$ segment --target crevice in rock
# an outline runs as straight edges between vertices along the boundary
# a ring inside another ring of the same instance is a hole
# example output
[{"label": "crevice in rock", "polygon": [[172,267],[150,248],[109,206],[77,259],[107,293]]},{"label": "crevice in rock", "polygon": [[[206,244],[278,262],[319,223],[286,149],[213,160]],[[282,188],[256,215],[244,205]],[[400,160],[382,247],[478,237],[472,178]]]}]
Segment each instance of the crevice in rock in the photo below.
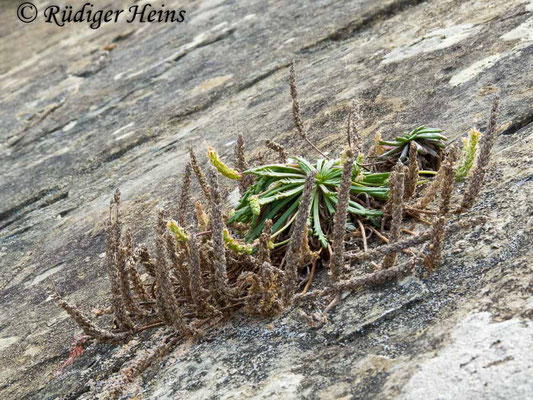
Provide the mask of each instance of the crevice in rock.
[{"label": "crevice in rock", "polygon": [[167,121],[172,124],[179,123],[183,119],[192,115],[198,112],[204,111],[212,105],[222,97],[223,91],[215,92],[204,101],[192,107],[189,107],[180,111],[173,115]]},{"label": "crevice in rock", "polygon": [[65,124],[61,126],[54,126],[56,127],[50,129],[44,130],[38,135],[24,143],[25,146],[27,146],[43,139],[49,135],[54,133],[60,130],[65,126],[68,124]]},{"label": "crevice in rock", "polygon": [[389,19],[411,7],[419,5],[429,0],[399,0],[363,14],[360,18],[351,21],[346,25],[334,31],[325,37],[311,44],[305,46],[298,51],[299,54],[311,53],[326,46],[332,42],[338,42],[347,40],[353,37],[357,33],[370,28],[384,19]]},{"label": "crevice in rock", "polygon": [[[189,53],[194,50],[197,49],[213,44],[222,40],[233,34],[236,30],[236,29],[237,28],[233,27],[226,30],[224,30],[220,33],[207,38],[204,41],[200,42],[195,46],[194,46],[188,51],[183,54],[183,56]],[[178,56],[178,57],[173,60],[175,61],[179,60],[182,56]]]},{"label": "crevice in rock", "polygon": [[525,114],[517,120],[513,121],[510,126],[501,132],[501,135],[512,135],[521,130],[525,128],[532,123],[533,123],[533,111],[529,111],[531,112]]},{"label": "crevice in rock", "polygon": [[1,213],[0,214],[0,222],[10,217],[18,212],[22,209],[32,204],[37,202],[49,194],[56,189],[52,188],[50,189],[44,189],[35,195],[28,199]]},{"label": "crevice in rock", "polygon": [[68,197],[69,193],[68,191],[66,191],[58,193],[58,195],[53,197],[49,199],[46,199],[45,202],[38,207],[39,209],[47,207]]},{"label": "crevice in rock", "polygon": [[142,145],[147,142],[153,137],[145,135],[130,143],[125,146],[118,149],[114,151],[112,151],[104,158],[102,162],[107,163],[111,162],[120,158],[125,154],[135,148]]},{"label": "crevice in rock", "polygon": [[[0,226],[0,230],[2,230],[8,226],[19,220],[24,216],[35,210],[47,207],[68,197],[69,192],[56,187],[53,188],[43,189],[39,193],[20,203],[1,213],[0,214],[0,221],[7,221]],[[43,200],[45,200],[40,204],[36,204]],[[21,212],[25,209],[27,209],[25,212]]]},{"label": "crevice in rock", "polygon": [[64,210],[59,212],[58,215],[62,217],[64,217],[71,212],[77,209],[77,207],[71,207],[73,208],[68,208]]},{"label": "crevice in rock", "polygon": [[[189,47],[182,46],[177,52],[169,57],[158,62],[154,65],[148,68],[145,73],[152,71],[161,65],[166,64],[165,67],[158,70],[154,73],[149,75],[144,79],[150,81],[166,73],[169,69],[173,67],[172,63],[176,63],[183,58],[195,50],[218,42],[230,36],[237,30],[234,26],[223,30],[215,34],[210,35],[200,42],[194,43]],[[129,76],[130,79],[133,76],[142,76],[142,74],[135,73],[135,74]]]},{"label": "crevice in rock", "polygon": [[[33,225],[29,225],[31,226],[27,226],[14,232],[5,238],[4,240],[7,241],[16,237],[32,229]],[[9,225],[12,223],[8,224]]]},{"label": "crevice in rock", "polygon": [[[247,81],[239,85],[234,89],[221,90],[213,92],[208,98],[200,103],[182,110],[171,116],[167,121],[171,124],[176,124],[180,122],[185,118],[207,109],[223,97],[230,96],[241,92],[268,78],[285,67],[286,69],[290,64],[288,61],[277,65],[259,74]],[[167,147],[175,143],[173,142],[164,147]]]},{"label": "crevice in rock", "polygon": [[59,102],[50,104],[43,109],[37,113],[28,118],[25,126],[15,134],[8,138],[7,147],[9,148],[14,146],[21,141],[25,137],[21,135],[34,126],[42,122],[52,113],[56,110],[64,105],[66,98],[62,98]]},{"label": "crevice in rock", "polygon": [[[222,40],[233,34],[236,30],[235,28],[231,28],[224,31],[217,35],[209,37],[204,41],[200,42],[197,44],[175,55],[172,59],[173,62],[177,62],[190,53],[195,50],[213,44]],[[162,74],[168,70],[168,68],[155,75],[151,78],[153,78]]]},{"label": "crevice in rock", "polygon": [[404,302],[398,306],[387,310],[381,314],[370,319],[364,322],[357,326],[352,330],[340,336],[336,341],[339,342],[345,343],[353,341],[357,336],[364,335],[366,334],[378,325],[385,320],[392,318],[397,315],[401,311],[406,308],[410,307],[424,299],[425,296],[423,294],[419,294],[412,297],[408,299]]},{"label": "crevice in rock", "polygon": [[259,74],[247,81],[238,86],[237,93],[243,91],[268,78],[274,74],[282,69],[286,68],[291,64],[288,62],[284,62],[286,63],[279,64],[268,70]]}]

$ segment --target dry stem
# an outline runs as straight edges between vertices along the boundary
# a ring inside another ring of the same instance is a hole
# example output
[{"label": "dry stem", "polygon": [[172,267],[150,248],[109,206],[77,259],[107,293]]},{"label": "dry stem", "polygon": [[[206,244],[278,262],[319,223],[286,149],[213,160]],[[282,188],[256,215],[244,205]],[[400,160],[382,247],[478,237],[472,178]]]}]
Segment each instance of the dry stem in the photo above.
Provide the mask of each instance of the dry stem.
[{"label": "dry stem", "polygon": [[307,235],[307,222],[312,195],[316,172],[312,172],[307,176],[303,192],[297,212],[298,214],[293,224],[293,231],[286,256],[286,264],[284,286],[284,297],[287,303],[294,293],[296,285],[300,256],[300,248],[304,235]]},{"label": "dry stem", "polygon": [[201,187],[205,197],[209,202],[211,199],[211,195],[209,185],[201,168],[196,158],[194,151],[191,146],[189,150],[190,159],[190,163],[193,170]]},{"label": "dry stem", "polygon": [[216,172],[214,168],[209,168],[209,182],[211,189],[211,212],[212,236],[215,260],[215,283],[220,296],[224,299],[228,299],[230,292],[228,282],[226,258],[225,255],[225,249],[223,236],[224,224],[221,208],[222,201],[219,190]]},{"label": "dry stem", "polygon": [[499,97],[495,97],[490,116],[489,124],[486,132],[482,137],[480,141],[480,146],[476,166],[468,182],[468,186],[465,192],[462,203],[457,212],[461,213],[471,208],[482,187],[487,167],[490,160],[491,150],[494,144],[496,133],[496,125],[499,102]]},{"label": "dry stem", "polygon": [[279,161],[282,163],[286,163],[288,156],[284,146],[274,141],[270,140],[266,140],[265,142],[265,146],[270,149],[277,152],[279,155]]},{"label": "dry stem", "polygon": [[329,265],[331,273],[331,277],[333,281],[338,280],[341,269],[344,263],[344,255],[345,251],[344,246],[344,236],[346,232],[346,224],[348,205],[350,197],[350,190],[352,182],[352,176],[354,161],[354,152],[350,148],[345,151],[345,158],[341,180],[341,183],[338,188],[338,201],[334,218],[332,246],[333,253]]},{"label": "dry stem", "polygon": [[289,68],[290,88],[290,93],[292,100],[292,110],[294,122],[298,132],[301,137],[322,156],[327,159],[329,159],[320,149],[311,142],[307,136],[302,119],[301,119],[299,103],[297,92],[295,74],[294,67],[294,63],[292,63]]}]

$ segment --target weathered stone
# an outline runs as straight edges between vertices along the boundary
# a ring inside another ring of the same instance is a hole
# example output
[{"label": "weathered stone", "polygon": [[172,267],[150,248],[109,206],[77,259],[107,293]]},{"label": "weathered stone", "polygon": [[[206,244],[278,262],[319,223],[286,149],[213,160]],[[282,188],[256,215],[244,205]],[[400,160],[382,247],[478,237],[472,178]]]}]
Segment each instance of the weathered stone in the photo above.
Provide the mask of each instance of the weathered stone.
[{"label": "weathered stone", "polygon": [[437,356],[422,363],[417,371],[402,389],[403,395],[399,398],[408,399],[425,399],[429,398],[450,399],[464,398],[475,399],[497,398],[506,399],[523,399],[529,397],[533,392],[532,370],[533,354],[525,350],[533,347],[533,328],[530,323],[516,318],[501,322],[492,322],[490,312],[472,314],[458,323],[451,333],[451,341]]},{"label": "weathered stone", "polygon": [[[95,31],[80,23],[59,28],[38,20],[26,25],[16,19],[17,2],[5,2],[0,15],[0,201],[0,398],[76,398],[89,389],[88,380],[105,377],[141,346],[137,341],[128,349],[92,345],[83,357],[57,377],[53,375],[66,358],[77,328],[48,298],[46,290],[51,279],[62,293],[87,311],[102,304],[109,290],[103,263],[105,214],[115,186],[121,187],[125,220],[137,240],[152,240],[156,205],[170,205],[177,200],[179,176],[187,160],[188,147],[215,146],[222,156],[230,156],[236,133],[241,133],[255,156],[265,138],[276,140],[292,152],[314,156],[295,136],[291,117],[286,66],[295,58],[302,113],[313,141],[330,153],[337,153],[344,143],[343,131],[350,102],[354,97],[361,101],[364,120],[363,133],[368,146],[377,130],[388,138],[421,124],[443,128],[453,140],[465,134],[472,125],[485,129],[493,93],[501,92],[500,132],[489,171],[487,188],[471,213],[488,215],[489,223],[447,239],[442,269],[419,281],[411,279],[347,297],[336,307],[323,329],[310,329],[291,312],[273,321],[251,321],[240,317],[213,336],[189,347],[182,346],[148,377],[143,387],[132,385],[145,398],[388,398],[399,396],[416,399],[420,392],[455,386],[457,397],[476,387],[483,398],[525,398],[531,391],[531,360],[506,343],[511,336],[526,347],[531,333],[531,255],[532,137],[532,1],[482,1],[438,0],[266,1],[226,2],[214,0],[177,2],[187,11],[185,24],[108,24]],[[463,371],[453,358],[468,353],[485,361],[478,377]],[[489,348],[494,338],[506,346],[500,359],[497,347]],[[477,329],[471,348],[461,335]],[[127,8],[131,1],[113,1],[114,7]],[[508,387],[505,376],[517,385]],[[92,1],[100,7],[107,1]]]}]

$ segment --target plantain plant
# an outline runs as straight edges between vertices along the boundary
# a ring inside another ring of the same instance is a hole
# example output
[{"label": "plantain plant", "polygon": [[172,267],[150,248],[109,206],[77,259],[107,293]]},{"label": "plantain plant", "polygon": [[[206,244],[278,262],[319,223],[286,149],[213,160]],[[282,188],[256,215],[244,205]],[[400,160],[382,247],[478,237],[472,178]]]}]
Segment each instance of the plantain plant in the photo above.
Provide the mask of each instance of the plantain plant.
[{"label": "plantain plant", "polygon": [[384,151],[377,159],[390,161],[395,163],[398,159],[403,162],[408,159],[409,147],[411,142],[415,143],[419,155],[426,156],[436,159],[440,158],[440,153],[445,146],[446,137],[441,134],[442,130],[434,128],[428,128],[423,125],[409,132],[407,132],[391,141],[386,141],[382,140],[377,143],[383,147]]},{"label": "plantain plant", "polygon": [[[319,159],[313,164],[301,157],[295,157],[282,164],[272,164],[255,167],[244,171],[242,175],[253,175],[256,179],[244,194],[228,220],[228,224],[236,222],[249,224],[249,229],[244,241],[250,243],[259,237],[264,227],[265,221],[269,219],[273,220],[271,240],[276,241],[282,233],[287,232],[296,217],[298,206],[302,195],[306,177],[312,170],[317,172],[312,194],[312,200],[308,220],[313,234],[319,241],[323,247],[327,247],[328,241],[323,228],[324,224],[329,220],[335,212],[337,201],[337,189],[341,182],[342,166],[342,159],[331,160]],[[352,175],[351,196],[348,209],[350,214],[360,217],[374,219],[383,215],[382,211],[366,207],[358,200],[358,195],[365,194],[377,200],[386,200],[389,192],[388,184],[389,172],[381,173],[374,173],[363,171],[359,163],[355,163]],[[220,163],[212,163],[221,171],[225,171],[227,167],[221,167]],[[281,245],[285,241],[278,241],[277,245]]]},{"label": "plantain plant", "polygon": [[[250,226],[245,238],[246,242],[251,243],[260,236],[266,220],[273,219],[273,225],[271,233],[276,246],[284,244],[289,240],[279,240],[281,236],[286,236],[295,218],[307,175],[316,171],[316,179],[313,188],[311,206],[309,211],[308,222],[312,235],[318,239],[322,247],[328,247],[328,238],[323,229],[332,218],[338,201],[337,193],[341,180],[343,165],[342,159],[319,159],[314,164],[301,157],[293,157],[285,163],[262,165],[239,172],[223,163],[214,149],[209,146],[207,156],[213,166],[224,176],[234,180],[241,180],[246,175],[253,175],[255,180],[243,195],[230,217],[227,224],[244,223]],[[387,201],[389,193],[389,180],[390,172],[372,172],[362,169],[362,155],[354,164],[348,211],[354,217],[365,218],[377,224],[377,219],[383,215],[382,210],[370,208],[360,199],[361,195],[366,196],[378,201]],[[422,126],[391,141],[379,141],[386,151],[378,158],[387,162],[407,161],[410,142],[415,143],[423,164],[436,160],[444,146],[445,136],[440,134],[441,130]],[[430,171],[420,171],[420,173],[434,173]]]}]

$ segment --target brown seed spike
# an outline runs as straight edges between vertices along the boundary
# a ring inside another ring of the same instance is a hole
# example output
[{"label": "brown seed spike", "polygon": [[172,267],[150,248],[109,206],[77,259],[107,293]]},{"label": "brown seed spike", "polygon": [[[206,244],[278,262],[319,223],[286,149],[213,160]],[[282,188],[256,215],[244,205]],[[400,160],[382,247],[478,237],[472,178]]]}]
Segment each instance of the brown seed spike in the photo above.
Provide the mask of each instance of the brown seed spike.
[{"label": "brown seed spike", "polygon": [[[382,256],[401,251],[401,250],[416,246],[429,241],[433,236],[432,228],[415,236],[411,236],[388,244],[377,247],[366,252],[348,253],[347,258],[352,264],[376,259]],[[463,220],[450,225],[445,229],[445,234],[449,235],[466,228],[475,225],[480,224],[485,222],[485,218],[479,217],[474,219]]]},{"label": "brown seed spike", "polygon": [[130,263],[128,263],[129,275],[133,289],[141,301],[147,302],[153,300],[150,296],[146,291],[144,287],[142,279],[136,267],[136,263],[140,261],[140,254],[143,249],[136,247],[131,258]]},{"label": "brown seed spike", "polygon": [[415,236],[411,236],[388,244],[377,247],[366,252],[348,253],[346,258],[350,260],[351,264],[361,263],[360,262],[373,260],[379,257],[389,255],[411,247],[419,245],[430,240],[432,235],[430,231],[419,234]]},{"label": "brown seed spike", "polygon": [[486,169],[490,160],[491,150],[494,144],[496,133],[496,126],[499,103],[499,97],[495,97],[492,108],[488,127],[486,133],[481,137],[476,166],[469,180],[467,188],[464,195],[462,203],[457,212],[461,213],[469,209],[473,206],[475,200],[481,190],[486,172]]},{"label": "brown seed spike", "polygon": [[279,161],[282,163],[286,163],[288,156],[284,146],[274,141],[267,139],[265,142],[265,146],[270,149],[278,153],[279,155]]},{"label": "brown seed spike", "polygon": [[442,253],[445,229],[444,229],[446,218],[443,216],[437,219],[433,224],[431,241],[428,247],[428,250],[424,258],[423,264],[428,270],[433,271],[441,265]]},{"label": "brown seed spike", "polygon": [[442,183],[445,174],[444,170],[441,165],[438,171],[436,176],[431,183],[424,193],[422,198],[416,203],[415,208],[423,210],[427,208],[431,204],[435,197]]},{"label": "brown seed spike", "polygon": [[153,364],[160,360],[172,350],[178,342],[178,338],[174,336],[168,336],[162,340],[149,350],[145,350],[143,354],[129,362],[128,365],[121,370],[123,383],[119,378],[116,387],[112,387],[113,391],[118,398],[120,398],[120,394],[126,389],[125,385],[134,381],[134,379],[140,375]]},{"label": "brown seed spike", "polygon": [[121,193],[119,188],[116,188],[114,195],[114,201],[117,206],[120,204],[120,199]]},{"label": "brown seed spike", "polygon": [[[397,240],[400,232],[403,213],[404,182],[403,166],[399,160],[396,167],[396,177],[394,181],[394,189],[391,193],[390,211],[392,216],[391,221],[390,237],[391,241]],[[382,263],[382,269],[390,268],[394,265],[396,258],[396,252],[386,256],[385,257]]]},{"label": "brown seed spike", "polygon": [[339,281],[334,283],[329,287],[323,290],[317,290],[310,292],[299,294],[293,297],[293,302],[297,304],[317,298],[336,293],[354,290],[362,287],[379,285],[399,278],[406,275],[413,269],[415,263],[412,259],[385,270],[382,269],[366,275],[356,277],[346,280]]},{"label": "brown seed spike", "polygon": [[296,80],[295,76],[294,63],[291,63],[289,69],[290,89],[290,93],[292,100],[292,110],[294,122],[300,136],[304,139],[306,138],[303,121],[301,119],[299,103],[296,85]]},{"label": "brown seed spike", "polygon": [[189,150],[190,158],[190,163],[193,170],[196,176],[201,187],[205,197],[209,202],[211,199],[211,195],[209,185],[195,155],[194,151],[191,146]]},{"label": "brown seed spike", "polygon": [[187,163],[183,176],[182,186],[181,190],[180,199],[177,212],[177,220],[179,225],[186,228],[191,206],[191,198],[190,194],[191,178],[192,171],[191,170],[191,163]]},{"label": "brown seed spike", "polygon": [[449,212],[450,205],[452,193],[455,186],[455,172],[456,170],[455,165],[457,158],[458,153],[456,148],[452,147],[449,151],[442,165],[443,171],[443,178],[441,190],[441,202],[439,212],[439,216],[447,216]]},{"label": "brown seed spike", "polygon": [[444,171],[441,192],[441,202],[438,215],[440,216],[433,224],[431,241],[426,252],[423,265],[429,270],[433,270],[441,266],[443,244],[445,233],[445,225],[450,206],[451,198],[455,184],[455,165],[458,154],[454,146],[449,151],[441,167]]},{"label": "brown seed spike", "polygon": [[215,282],[218,292],[222,299],[226,300],[230,294],[230,291],[228,283],[227,268],[225,253],[224,238],[223,239],[224,224],[221,206],[222,202],[218,185],[216,172],[214,168],[210,168],[208,174],[209,182],[211,189],[211,215],[212,235],[213,245],[215,252]]},{"label": "brown seed spike", "polygon": [[159,210],[156,230],[157,234],[156,242],[157,260],[155,267],[156,283],[158,289],[157,298],[157,302],[161,315],[166,323],[176,329],[180,332],[188,335],[192,334],[191,330],[184,320],[180,308],[174,295],[170,280],[167,260],[166,235],[170,234],[166,227],[165,214],[163,210]]},{"label": "brown seed spike", "polygon": [[286,266],[284,284],[284,300],[288,303],[295,292],[300,255],[300,249],[304,235],[307,235],[307,221],[309,213],[309,209],[311,204],[312,194],[316,176],[316,170],[307,176],[304,187],[303,194],[298,207],[297,216],[293,224],[293,230],[286,256]]},{"label": "brown seed spike", "polygon": [[269,243],[270,241],[271,231],[273,224],[273,220],[269,219],[265,221],[263,230],[261,235],[259,239],[258,254],[257,258],[258,264],[262,266],[266,262],[271,264],[270,255]]},{"label": "brown seed spike", "polygon": [[209,220],[200,201],[197,201],[195,204],[196,218],[198,222],[198,229],[201,231],[206,231],[208,228],[209,224]]},{"label": "brown seed spike", "polygon": [[[311,251],[309,244],[309,235],[303,235],[302,241],[302,245],[300,249],[300,265],[304,265],[315,262],[319,257],[320,250],[316,251]],[[304,229],[307,233],[309,230],[308,225]]]},{"label": "brown seed spike", "polygon": [[110,281],[111,291],[111,305],[119,326],[122,329],[129,330],[133,329],[133,323],[126,311],[122,296],[120,270],[121,257],[120,252],[121,231],[120,212],[119,208],[120,202],[120,191],[117,189],[114,196],[115,210],[115,221],[112,220],[112,214],[113,202],[110,207],[110,213],[108,223],[106,229],[106,267]]},{"label": "brown seed spike", "polygon": [[[235,159],[235,164],[239,172],[241,173],[249,168],[248,164],[245,157],[245,147],[243,135],[238,135],[234,151]],[[243,175],[242,179],[238,180],[239,191],[242,196],[246,191],[253,183],[253,177],[250,175]]]},{"label": "brown seed spike", "polygon": [[339,279],[340,271],[344,263],[344,237],[346,230],[346,224],[348,205],[350,198],[350,189],[352,182],[352,177],[354,161],[354,152],[350,148],[345,151],[345,158],[341,180],[341,183],[338,189],[338,201],[334,217],[333,234],[332,246],[333,254],[329,264],[331,273],[331,277],[334,282]]},{"label": "brown seed spike", "polygon": [[130,230],[126,230],[124,246],[120,250],[119,259],[117,264],[118,268],[122,301],[126,309],[130,315],[142,315],[143,313],[139,308],[133,298],[130,286],[130,279],[129,275],[130,267],[130,263],[133,262],[132,257],[133,259],[132,239]]},{"label": "brown seed spike", "polygon": [[166,234],[167,242],[167,247],[172,264],[172,271],[174,275],[177,279],[186,297],[190,298],[190,294],[189,287],[190,283],[189,272],[186,265],[184,263],[184,259],[186,255],[188,247],[182,242],[178,243],[178,241],[174,234]]},{"label": "brown seed spike", "polygon": [[248,169],[248,164],[245,157],[245,146],[244,139],[242,134],[238,134],[236,144],[234,152],[236,162],[236,166],[240,172],[241,172]]},{"label": "brown seed spike", "polygon": [[51,294],[52,298],[56,301],[61,308],[66,311],[69,315],[83,331],[87,335],[101,342],[119,343],[125,341],[130,336],[130,332],[124,333],[113,333],[99,327],[95,324],[79,310],[76,306],[65,301],[54,289]]},{"label": "brown seed spike", "polygon": [[292,109],[293,119],[298,132],[301,137],[312,147],[320,154],[327,159],[329,158],[316,146],[311,142],[307,136],[302,119],[301,119],[299,102],[298,97],[296,85],[296,81],[294,67],[294,63],[291,63],[289,70],[290,92],[291,97],[292,101]]},{"label": "brown seed spike", "polygon": [[136,247],[135,253],[136,261],[141,263],[145,267],[146,271],[151,277],[155,277],[155,265],[146,245],[143,242]]},{"label": "brown seed spike", "polygon": [[196,235],[192,234],[188,243],[189,249],[189,264],[190,286],[190,293],[193,301],[197,308],[203,310],[207,301],[207,292],[204,288],[201,276],[200,257]]},{"label": "brown seed spike", "polygon": [[409,165],[405,183],[404,199],[407,200],[411,199],[415,193],[418,180],[419,170],[417,156],[417,147],[415,143],[411,142],[409,149]]},{"label": "brown seed spike", "polygon": [[[362,120],[359,102],[353,99],[352,106],[349,116],[350,119],[348,125],[348,133],[349,143],[353,142],[353,148],[356,154],[363,154],[363,142],[361,134],[362,126],[361,128]],[[350,144],[350,148],[352,145]]]}]

